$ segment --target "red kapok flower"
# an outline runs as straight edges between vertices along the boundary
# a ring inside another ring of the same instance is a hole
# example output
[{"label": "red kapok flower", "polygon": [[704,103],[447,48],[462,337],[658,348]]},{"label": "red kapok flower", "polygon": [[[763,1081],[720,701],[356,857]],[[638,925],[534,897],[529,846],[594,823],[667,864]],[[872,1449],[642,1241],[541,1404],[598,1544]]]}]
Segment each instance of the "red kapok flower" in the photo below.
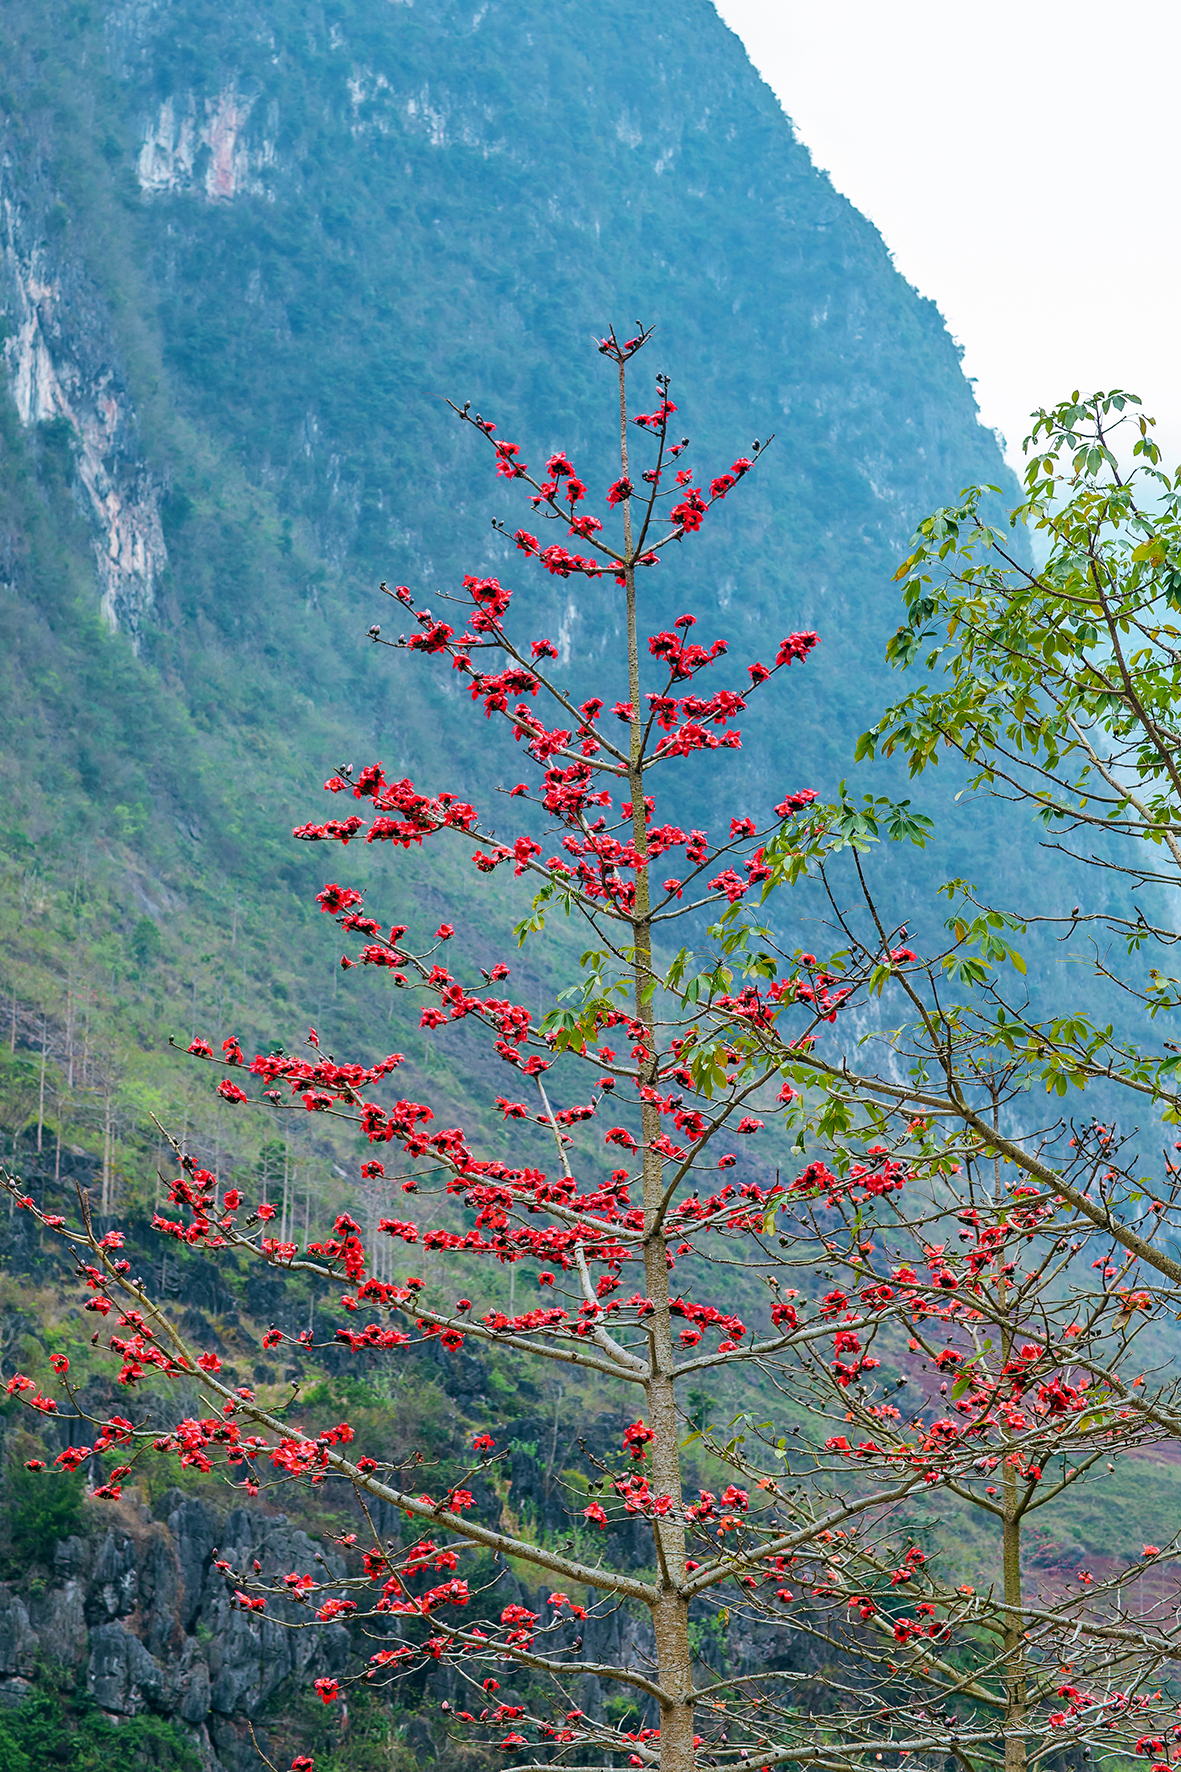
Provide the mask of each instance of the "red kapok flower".
[{"label": "red kapok flower", "polygon": [[775,813],[779,818],[784,819],[793,816],[817,799],[816,791],[808,789],[795,792],[787,795],[783,801],[775,807]]},{"label": "red kapok flower", "polygon": [[342,887],[334,882],[326,885],[315,897],[322,911],[331,914],[336,914],[362,902],[362,894],[354,889]]}]

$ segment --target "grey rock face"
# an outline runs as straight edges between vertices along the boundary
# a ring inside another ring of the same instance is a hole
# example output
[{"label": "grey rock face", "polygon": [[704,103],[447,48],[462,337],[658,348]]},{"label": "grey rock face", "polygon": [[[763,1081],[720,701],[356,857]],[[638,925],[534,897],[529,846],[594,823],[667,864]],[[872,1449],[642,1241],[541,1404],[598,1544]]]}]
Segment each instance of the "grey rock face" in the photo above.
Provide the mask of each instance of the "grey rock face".
[{"label": "grey rock face", "polygon": [[[321,1632],[293,1631],[285,1626],[302,1620],[301,1608],[271,1604],[272,1618],[230,1610],[224,1583],[215,1572],[207,1582],[201,1612],[214,1629],[214,1639],[210,1647],[211,1705],[225,1716],[244,1709],[250,1715],[263,1706],[286,1680],[307,1674],[313,1659],[323,1660],[328,1671],[339,1671],[347,1658],[348,1636],[340,1625]],[[220,1554],[239,1567],[261,1562],[263,1577],[310,1565],[318,1549],[303,1531],[289,1527],[285,1521],[267,1521],[238,1508],[227,1518]],[[321,1553],[330,1572],[343,1573],[343,1564],[332,1553]]]},{"label": "grey rock face", "polygon": [[0,1586],[0,1677],[19,1676],[27,1679],[34,1671],[39,1640],[31,1628],[28,1612],[22,1601]]},{"label": "grey rock face", "polygon": [[200,1607],[202,1591],[218,1536],[216,1516],[200,1502],[175,1493],[175,1504],[167,1514],[167,1524],[178,1559],[180,1585],[178,1599],[178,1608],[181,1625],[186,1632],[193,1629]]},{"label": "grey rock face", "polygon": [[211,1687],[208,1663],[196,1639],[188,1638],[185,1643],[181,1658],[175,1704],[176,1713],[183,1722],[192,1725],[203,1724],[210,1712]]},{"label": "grey rock face", "polygon": [[107,1534],[100,1547],[90,1583],[86,1611],[88,1624],[96,1625],[123,1617],[134,1610],[138,1601],[138,1564],[135,1547],[130,1538],[112,1531]]},{"label": "grey rock face", "polygon": [[74,1576],[67,1576],[62,1585],[48,1588],[44,1594],[30,1601],[30,1620],[43,1654],[50,1660],[64,1666],[77,1666],[86,1659],[88,1648],[88,1629],[85,1611],[85,1587],[83,1582]]},{"label": "grey rock face", "polygon": [[[240,1772],[259,1763],[248,1725],[253,1720],[262,1746],[266,1743],[260,1713],[287,1686],[345,1669],[349,1653],[349,1635],[342,1626],[292,1631],[284,1625],[307,1618],[301,1607],[281,1604],[264,1617],[232,1608],[225,1578],[213,1565],[215,1553],[240,1567],[257,1560],[267,1576],[312,1564],[319,1546],[280,1516],[270,1518],[238,1508],[224,1517],[205,1503],[174,1490],[165,1497],[153,1520],[145,1509],[120,1508],[108,1529],[92,1539],[73,1537],[45,1550],[51,1576],[31,1583],[27,1593],[0,1582],[0,1707],[18,1706],[30,1693],[39,1660],[72,1673],[103,1711],[118,1719],[153,1712],[181,1725],[189,1733],[205,1772]],[[331,1552],[321,1552],[331,1573],[343,1573],[344,1563]]]},{"label": "grey rock face", "polygon": [[181,1652],[185,1639],[178,1617],[183,1578],[176,1545],[163,1529],[156,1529],[138,1566],[138,1584],[140,1604],[145,1620],[145,1641],[152,1654],[159,1658]]},{"label": "grey rock face", "polygon": [[140,1641],[118,1621],[94,1627],[90,1634],[90,1656],[87,1671],[87,1688],[103,1710],[121,1715],[136,1715],[147,1707],[163,1710],[166,1686],[164,1672]]}]

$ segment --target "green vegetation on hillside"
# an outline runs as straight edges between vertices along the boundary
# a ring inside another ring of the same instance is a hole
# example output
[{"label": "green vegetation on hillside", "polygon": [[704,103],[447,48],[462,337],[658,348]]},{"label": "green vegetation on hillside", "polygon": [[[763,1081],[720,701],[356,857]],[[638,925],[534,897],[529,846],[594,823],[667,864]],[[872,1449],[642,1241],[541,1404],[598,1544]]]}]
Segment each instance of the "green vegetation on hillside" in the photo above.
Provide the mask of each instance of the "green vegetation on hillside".
[{"label": "green vegetation on hillside", "polygon": [[[832,190],[706,0],[649,18],[612,1],[484,6],[181,0],[162,8],[81,0],[11,0],[0,20],[0,180],[13,208],[0,314],[11,369],[32,288],[43,341],[76,417],[117,401],[123,427],[102,460],[123,494],[139,475],[159,510],[168,558],[136,634],[110,632],[98,609],[94,521],[77,423],[63,413],[23,426],[7,390],[0,398],[0,704],[6,709],[0,823],[0,1150],[40,1192],[76,1187],[132,1216],[159,1262],[251,1382],[248,1338],[304,1297],[211,1291],[196,1268],[170,1270],[146,1227],[166,1158],[157,1119],[227,1178],[285,1200],[300,1229],[356,1195],[356,1141],[304,1116],[258,1118],[223,1107],[169,1038],[298,1046],[311,1020],[342,1054],[407,1051],[406,1088],[471,1107],[471,1043],[426,1041],[381,974],[340,973],[334,933],[312,896],[337,871],[372,887],[385,921],[470,923],[473,958],[508,956],[523,887],[477,898],[465,850],[327,853],[291,842],[291,826],[320,814],[320,782],[346,760],[491,798],[513,761],[485,746],[453,689],[366,643],[369,623],[399,629],[378,581],[450,588],[466,570],[501,573],[563,652],[599,664],[619,649],[609,607],[525,565],[490,529],[508,501],[450,424],[444,397],[472,398],[532,455],[567,446],[597,488],[607,464],[583,423],[603,392],[587,336],[635,313],[653,320],[700,475],[775,431],[740,517],[728,507],[661,569],[645,613],[654,629],[690,607],[746,661],[767,630],[820,629],[820,667],[792,679],[789,717],[746,734],[745,787],[761,805],[790,784],[832,785],[875,706],[885,632],[897,618],[889,579],[914,519],[970,481],[1005,479],[940,316],[898,277],[876,232]],[[113,1726],[42,1694],[0,1721],[5,1764],[115,1765],[184,1765],[155,1719]],[[310,1360],[300,1368],[310,1420],[346,1407],[448,1465],[465,1422],[463,1401],[416,1368],[412,1397]],[[93,1377],[18,1221],[10,1237],[0,1354],[34,1365],[59,1348]],[[541,1472],[543,1435],[595,1415],[592,1390],[533,1397],[507,1357],[486,1375],[499,1416],[519,1422],[523,1469]],[[315,1706],[303,1722],[327,1772],[422,1762],[385,1706],[358,1707],[347,1744]],[[13,1513],[12,1567],[69,1527],[70,1491],[61,1488],[61,1519]],[[543,990],[528,951],[513,964],[524,997]],[[500,1117],[480,1128],[492,1150],[518,1147]],[[147,140],[161,143],[155,184],[143,172]],[[701,1421],[739,1400],[700,1395]],[[539,1475],[524,1505],[545,1509],[550,1493]],[[149,1503],[164,1487],[163,1466],[142,1480]],[[8,1442],[9,1466],[34,1449]]]},{"label": "green vegetation on hillside", "polygon": [[130,1766],[148,1772],[198,1772],[199,1756],[175,1725],[149,1715],[113,1723],[93,1703],[67,1704],[59,1693],[40,1690],[11,1712],[0,1712],[0,1759],[7,1772],[42,1772],[46,1766],[62,1767],[65,1772],[117,1772]]},{"label": "green vegetation on hillside", "polygon": [[[563,444],[596,463],[580,420],[552,436],[554,414],[592,411],[587,334],[621,313],[652,317],[702,469],[776,430],[739,525],[725,509],[650,590],[654,626],[702,593],[738,649],[762,625],[821,628],[823,667],[794,685],[791,729],[762,731],[746,753],[750,792],[761,799],[784,775],[829,780],[844,767],[879,667],[891,569],[913,517],[968,480],[1003,476],[938,313],[902,282],[874,230],[832,190],[706,0],[669,21],[639,19],[618,4],[415,8],[274,0],[232,9],[186,0],[165,10],[15,0],[0,23],[0,122],[12,199],[10,282],[0,304],[11,367],[34,290],[42,337],[73,411],[23,429],[7,400],[0,414],[0,693],[7,714],[0,840],[1,993],[17,1005],[17,1051],[38,1054],[43,1018],[57,1088],[79,1000],[118,1082],[117,1160],[150,1189],[153,1106],[185,1111],[176,1067],[161,1058],[168,1033],[294,1041],[313,1018],[354,1047],[380,1045],[399,1018],[370,980],[338,990],[329,943],[311,904],[323,862],[289,840],[335,765],[374,756],[440,788],[460,776],[490,791],[503,765],[484,755],[449,692],[364,642],[370,620],[391,620],[375,582],[453,583],[465,569],[505,572],[533,604],[540,630],[592,660],[613,646],[612,625],[558,580],[527,573],[487,526],[504,501],[450,424],[443,396],[472,397],[533,449]],[[112,395],[125,415],[104,463],[126,489],[136,460],[156,490],[169,559],[134,648],[97,613],[93,520],[81,480],[79,415]],[[470,883],[460,854],[364,858],[363,873],[386,881],[387,914],[464,915]],[[101,1161],[108,1116],[95,1093],[73,1103],[68,1140]]]}]

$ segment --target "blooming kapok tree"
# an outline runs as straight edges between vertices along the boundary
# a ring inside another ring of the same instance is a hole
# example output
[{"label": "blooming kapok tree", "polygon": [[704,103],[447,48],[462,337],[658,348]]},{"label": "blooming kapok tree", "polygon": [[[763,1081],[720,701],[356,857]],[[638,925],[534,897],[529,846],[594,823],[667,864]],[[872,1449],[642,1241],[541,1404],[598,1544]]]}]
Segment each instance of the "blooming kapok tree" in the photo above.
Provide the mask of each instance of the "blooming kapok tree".
[{"label": "blooming kapok tree", "polygon": [[[221,1067],[220,1097],[344,1117],[372,1147],[363,1172],[450,1206],[431,1227],[390,1216],[378,1234],[447,1256],[448,1285],[382,1279],[351,1215],[305,1249],[270,1235],[273,1207],[252,1207],[186,1154],[155,1230],[197,1248],[304,1275],[340,1300],[334,1343],[368,1361],[428,1340],[453,1353],[469,1341],[577,1370],[633,1399],[616,1459],[591,1458],[593,1492],[570,1497],[578,1532],[566,1547],[478,1516],[475,1474],[498,1480],[496,1435],[475,1434],[470,1474],[434,1495],[345,1422],[317,1433],[230,1379],[215,1351],[196,1347],[136,1270],[120,1230],[46,1212],[8,1178],[20,1204],[77,1254],[84,1309],[95,1313],[139,1409],[100,1420],[94,1444],[58,1455],[64,1468],[121,1448],[97,1495],[111,1497],[150,1452],[259,1490],[267,1482],[347,1485],[369,1536],[351,1573],[223,1568],[240,1608],[298,1629],[349,1619],[379,1644],[355,1678],[376,1683],[446,1660],[473,1696],[457,1715],[523,1765],[627,1763],[688,1772],[699,1764],[858,1764],[942,1748],[955,1702],[960,1760],[1016,1767],[1101,1728],[1106,1743],[1155,1742],[1161,1704],[1142,1684],[1171,1654],[1171,1623],[1147,1610],[1136,1631],[1110,1622],[1107,1610],[1162,1550],[1057,1593],[1021,1587],[1021,1522],[1123,1450],[1172,1432],[1177,1408],[1165,1384],[1123,1377],[1149,1313],[1136,1268],[1103,1257],[1102,1286],[1083,1285],[1078,1264],[1108,1228],[1060,1192],[1003,1188],[970,1137],[946,1138],[916,1102],[828,1091],[818,1114],[806,1098],[823,1066],[841,1075],[840,1017],[883,970],[906,977],[916,957],[884,929],[851,965],[789,950],[745,911],[774,882],[824,860],[844,840],[841,808],[818,815],[813,790],[795,787],[761,817],[734,807],[719,837],[663,819],[664,783],[696,753],[737,747],[736,717],[817,639],[794,632],[728,684],[726,643],[693,641],[691,614],[648,636],[639,621],[640,584],[756,466],[760,448],[695,487],[664,376],[654,409],[628,418],[627,365],[649,337],[602,342],[618,376],[620,468],[597,518],[573,462],[554,453],[541,476],[468,405],[454,410],[562,541],[514,532],[525,560],[624,606],[627,678],[575,706],[553,676],[554,644],[513,632],[510,588],[473,575],[438,614],[395,589],[418,630],[395,644],[462,673],[477,710],[508,725],[528,762],[512,795],[563,833],[552,856],[530,832],[501,841],[465,798],[388,779],[378,763],[325,784],[366,809],[296,830],[308,842],[462,842],[482,876],[507,866],[537,887],[524,935],[557,909],[584,920],[591,937],[578,1004],[535,1021],[500,962],[477,980],[449,957],[450,924],[420,953],[368,911],[355,885],[326,884],[318,902],[353,941],[341,965],[388,968],[395,986],[424,993],[423,1028],[463,1021],[487,1031],[507,1077],[494,1105],[521,1141],[511,1161],[487,1157],[461,1127],[439,1128],[430,1104],[397,1097],[398,1053],[370,1064],[275,1055],[192,1042],[193,1059]],[[823,1700],[801,1702],[799,1664],[736,1665],[699,1626],[788,1617],[831,1663]],[[1002,1577],[994,1586],[956,1581],[914,1536],[915,1513],[945,1527],[959,1506],[998,1523]],[[689,1389],[717,1372],[778,1390],[786,1419],[722,1437],[689,1422]],[[584,1658],[580,1621],[622,1604],[648,1617],[649,1657],[616,1667]],[[826,1141],[790,1181],[766,1166],[744,1176],[728,1140],[765,1131],[763,1118]],[[535,1263],[547,1304],[512,1314],[465,1297],[486,1263]],[[492,1553],[554,1584],[540,1612],[464,1577],[458,1559]],[[565,1694],[586,1673],[633,1695],[641,1725],[629,1729],[583,1715]],[[36,1411],[92,1418],[59,1355],[60,1402],[19,1373],[8,1388]],[[503,1669],[554,1680],[553,1709],[494,1699]],[[1107,1131],[1087,1129],[1070,1162],[1084,1187],[1118,1159]],[[639,1518],[651,1538],[646,1569],[611,1557],[612,1527]],[[728,1481],[690,1494],[683,1475],[690,1439],[718,1460]],[[669,940],[684,918],[695,932],[714,915],[706,961]],[[401,1510],[415,1542],[380,1537],[373,1503]],[[712,1302],[672,1283],[677,1270],[714,1274]],[[735,1286],[765,1294],[754,1328],[733,1307]],[[197,1384],[206,1408],[178,1419],[167,1397]],[[957,1253],[942,1232],[957,1215],[967,1247]],[[645,439],[645,463],[633,469],[630,425]],[[1069,1642],[1070,1681],[1047,1681]],[[879,815],[922,837],[904,807]],[[262,1340],[276,1355],[291,1330],[277,1325]],[[329,1704],[344,1688],[327,1676],[317,1684]]]}]

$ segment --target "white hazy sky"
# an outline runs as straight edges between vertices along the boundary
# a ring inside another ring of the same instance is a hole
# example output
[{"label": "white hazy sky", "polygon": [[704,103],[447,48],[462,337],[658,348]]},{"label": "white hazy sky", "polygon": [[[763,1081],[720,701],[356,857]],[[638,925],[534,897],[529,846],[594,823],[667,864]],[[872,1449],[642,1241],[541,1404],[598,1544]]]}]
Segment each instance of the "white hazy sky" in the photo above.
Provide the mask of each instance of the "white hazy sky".
[{"label": "white hazy sky", "polygon": [[964,351],[964,371],[975,379],[982,420],[1004,433],[1009,461],[1019,466],[1029,411],[1080,390],[1121,386],[1141,396],[1170,466],[1181,460],[1181,200],[1178,183],[1181,148],[1181,7],[1176,0],[992,0],[988,6],[957,0],[715,0],[779,99],[817,164],[880,230],[901,274],[938,305]]}]

